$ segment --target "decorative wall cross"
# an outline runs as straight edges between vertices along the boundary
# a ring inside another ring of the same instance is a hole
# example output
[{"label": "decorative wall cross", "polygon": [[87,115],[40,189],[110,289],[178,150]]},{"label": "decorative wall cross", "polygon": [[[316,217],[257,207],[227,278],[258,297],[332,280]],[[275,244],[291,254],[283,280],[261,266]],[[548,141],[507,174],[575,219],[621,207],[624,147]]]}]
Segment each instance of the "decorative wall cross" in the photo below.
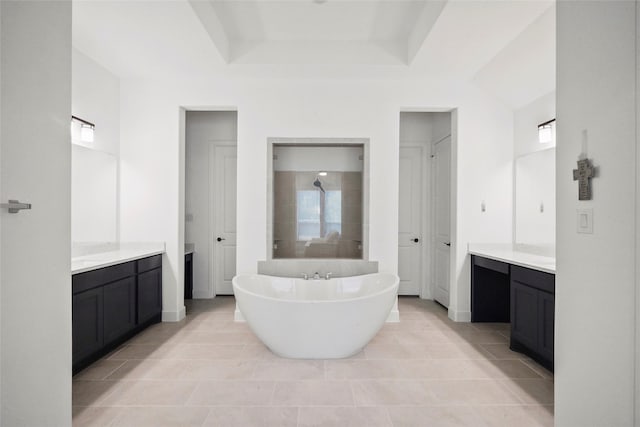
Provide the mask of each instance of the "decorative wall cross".
[{"label": "decorative wall cross", "polygon": [[579,200],[592,200],[591,178],[595,177],[595,173],[596,171],[589,159],[586,158],[581,160],[577,161],[578,168],[573,170],[573,180],[577,180],[579,183]]}]

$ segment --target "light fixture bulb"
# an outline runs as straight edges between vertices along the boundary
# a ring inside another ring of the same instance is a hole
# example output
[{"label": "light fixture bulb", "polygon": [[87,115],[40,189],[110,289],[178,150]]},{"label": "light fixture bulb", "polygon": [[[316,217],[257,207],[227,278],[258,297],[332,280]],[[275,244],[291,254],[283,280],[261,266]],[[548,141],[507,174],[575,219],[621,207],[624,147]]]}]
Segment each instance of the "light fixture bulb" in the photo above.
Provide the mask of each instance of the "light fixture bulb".
[{"label": "light fixture bulb", "polygon": [[91,126],[84,124],[81,125],[80,134],[81,140],[85,142],[93,142],[94,140],[94,128]]},{"label": "light fixture bulb", "polygon": [[317,174],[320,176],[327,176],[327,172],[325,171],[321,171]]},{"label": "light fixture bulb", "polygon": [[538,125],[538,137],[539,143],[544,144],[555,142],[555,119],[548,122]]}]

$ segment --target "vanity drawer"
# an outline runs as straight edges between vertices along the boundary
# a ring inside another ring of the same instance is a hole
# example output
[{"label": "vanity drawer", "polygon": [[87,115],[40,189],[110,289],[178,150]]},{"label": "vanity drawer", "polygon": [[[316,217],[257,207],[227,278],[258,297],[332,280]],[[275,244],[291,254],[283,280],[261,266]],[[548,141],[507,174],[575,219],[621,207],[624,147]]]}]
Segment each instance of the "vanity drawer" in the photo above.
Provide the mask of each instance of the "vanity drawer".
[{"label": "vanity drawer", "polygon": [[511,265],[511,280],[514,282],[518,282],[539,290],[554,294],[555,290],[555,275],[514,265]]},{"label": "vanity drawer", "polygon": [[479,256],[473,255],[473,261],[474,265],[478,266],[501,273],[505,274],[509,274],[509,264]]},{"label": "vanity drawer", "polygon": [[140,273],[161,267],[162,263],[162,254],[157,255],[137,260],[137,272]]},{"label": "vanity drawer", "polygon": [[136,260],[90,271],[84,273],[74,274],[72,277],[72,293],[74,294],[88,290],[112,282],[131,276],[136,275]]}]

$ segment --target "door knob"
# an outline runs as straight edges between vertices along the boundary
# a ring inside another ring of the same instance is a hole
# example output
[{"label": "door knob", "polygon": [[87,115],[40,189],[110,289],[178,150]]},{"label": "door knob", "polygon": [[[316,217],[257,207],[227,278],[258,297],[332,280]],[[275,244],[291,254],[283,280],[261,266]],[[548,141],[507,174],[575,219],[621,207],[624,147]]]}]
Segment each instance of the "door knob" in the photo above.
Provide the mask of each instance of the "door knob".
[{"label": "door knob", "polygon": [[419,238],[415,238],[411,239],[413,242],[418,243],[419,242]]},{"label": "door knob", "polygon": [[227,239],[219,237],[218,237],[217,238],[216,240],[219,242]]}]

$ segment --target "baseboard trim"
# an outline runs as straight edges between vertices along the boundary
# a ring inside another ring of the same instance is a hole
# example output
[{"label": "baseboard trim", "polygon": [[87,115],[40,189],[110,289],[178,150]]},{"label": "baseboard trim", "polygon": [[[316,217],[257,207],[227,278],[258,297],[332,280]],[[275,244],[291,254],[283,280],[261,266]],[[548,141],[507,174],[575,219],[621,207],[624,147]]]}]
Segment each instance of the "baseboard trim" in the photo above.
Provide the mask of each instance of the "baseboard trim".
[{"label": "baseboard trim", "polygon": [[210,299],[214,298],[214,295],[209,291],[195,290],[194,288],[193,293],[193,299]]},{"label": "baseboard trim", "polygon": [[455,322],[471,322],[471,312],[463,311],[459,311],[449,310],[448,315],[449,318]]},{"label": "baseboard trim", "polygon": [[182,306],[179,311],[175,312],[176,311],[163,311],[162,314],[162,322],[178,322],[185,318],[186,314],[186,307]]}]

